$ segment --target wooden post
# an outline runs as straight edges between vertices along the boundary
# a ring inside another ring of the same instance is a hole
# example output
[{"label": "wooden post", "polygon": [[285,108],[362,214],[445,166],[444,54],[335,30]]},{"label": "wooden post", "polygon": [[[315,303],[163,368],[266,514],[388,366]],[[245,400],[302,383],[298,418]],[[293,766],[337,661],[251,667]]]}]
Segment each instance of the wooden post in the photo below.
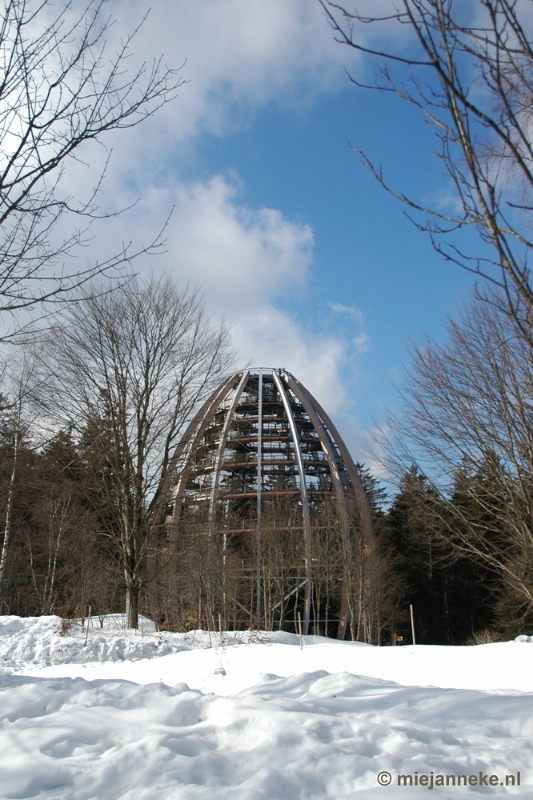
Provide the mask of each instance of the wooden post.
[{"label": "wooden post", "polygon": [[300,612],[298,612],[298,627],[299,631],[300,647],[301,651],[303,648],[302,629]]},{"label": "wooden post", "polygon": [[413,607],[411,603],[410,605],[410,617],[411,621],[412,637],[412,641],[415,646],[416,644],[415,629],[414,624],[414,620]]}]

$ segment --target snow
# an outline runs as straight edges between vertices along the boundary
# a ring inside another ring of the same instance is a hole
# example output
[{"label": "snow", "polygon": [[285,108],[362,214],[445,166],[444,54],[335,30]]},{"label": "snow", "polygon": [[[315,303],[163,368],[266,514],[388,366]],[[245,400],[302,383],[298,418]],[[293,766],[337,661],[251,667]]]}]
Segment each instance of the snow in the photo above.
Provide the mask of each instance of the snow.
[{"label": "snow", "polygon": [[[138,632],[124,631],[121,615],[83,625],[78,620],[66,627],[58,617],[26,618],[0,616],[0,797],[75,800],[236,798],[240,800],[364,798],[423,797],[429,786],[398,786],[398,775],[473,776],[483,785],[434,786],[439,798],[480,797],[531,797],[533,793],[533,637],[523,635],[514,641],[469,647],[379,647],[307,636],[301,650],[298,637],[287,633],[224,633],[221,648],[219,635],[200,631],[181,634],[158,632],[146,618]],[[506,776],[519,774],[520,786],[500,786]],[[390,772],[392,786],[379,786],[377,775]],[[490,776],[498,776],[498,786],[486,785]]]}]

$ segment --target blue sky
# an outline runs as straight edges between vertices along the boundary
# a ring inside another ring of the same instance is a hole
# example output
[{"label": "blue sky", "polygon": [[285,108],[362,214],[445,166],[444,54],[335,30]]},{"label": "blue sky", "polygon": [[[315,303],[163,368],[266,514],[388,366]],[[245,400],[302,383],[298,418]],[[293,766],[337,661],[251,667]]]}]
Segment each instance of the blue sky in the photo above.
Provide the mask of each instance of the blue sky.
[{"label": "blue sky", "polygon": [[[225,317],[233,328],[240,363],[286,367],[313,391],[337,422],[356,458],[372,463],[363,448],[373,428],[398,401],[390,382],[398,379],[410,339],[417,341],[425,331],[439,339],[446,312],[453,314],[473,283],[471,276],[444,262],[405,216],[403,207],[384,192],[348,145],[348,141],[382,164],[390,183],[423,202],[447,198],[447,184],[433,153],[433,134],[414,111],[393,98],[352,86],[343,67],[368,78],[370,69],[350,50],[337,45],[317,1],[299,0],[158,0],[136,42],[136,57],[150,58],[164,51],[167,64],[180,65],[186,81],[175,101],[137,129],[117,134],[103,201],[111,207],[142,198],[134,210],[99,231],[97,246],[103,248],[116,240],[151,236],[172,205],[175,209],[167,232],[168,254],[139,265],[141,271],[170,269],[183,284],[188,281],[203,288],[208,309],[215,319]],[[113,2],[119,21],[118,32],[141,16],[143,2]],[[81,165],[74,179],[83,176]]]}]

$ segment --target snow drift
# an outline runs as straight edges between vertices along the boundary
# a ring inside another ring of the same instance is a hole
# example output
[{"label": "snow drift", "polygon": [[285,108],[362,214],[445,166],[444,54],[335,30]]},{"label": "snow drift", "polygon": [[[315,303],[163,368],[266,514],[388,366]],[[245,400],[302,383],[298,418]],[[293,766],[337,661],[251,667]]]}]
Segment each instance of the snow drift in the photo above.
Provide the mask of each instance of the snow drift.
[{"label": "snow drift", "polygon": [[[1,798],[62,798],[66,800],[234,798],[261,800],[268,798],[366,798],[419,797],[424,786],[397,786],[397,775],[520,775],[520,786],[434,787],[440,798],[457,798],[473,790],[495,797],[527,797],[532,790],[533,692],[533,644],[529,636],[520,641],[461,648],[423,647],[380,648],[306,636],[303,651],[292,634],[225,634],[222,648],[217,634],[158,634],[146,620],[138,633],[120,630],[120,618],[106,619],[103,630],[94,619],[88,635],[78,622],[62,636],[59,617],[24,619],[5,617],[0,619],[0,786]],[[391,786],[379,786],[377,775],[389,773]]]}]

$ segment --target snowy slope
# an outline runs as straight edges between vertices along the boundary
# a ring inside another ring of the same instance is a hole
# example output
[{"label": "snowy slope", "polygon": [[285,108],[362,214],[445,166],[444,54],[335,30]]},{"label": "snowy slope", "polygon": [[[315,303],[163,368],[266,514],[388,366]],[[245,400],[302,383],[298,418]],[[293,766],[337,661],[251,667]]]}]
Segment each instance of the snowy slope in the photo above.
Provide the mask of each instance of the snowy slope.
[{"label": "snowy slope", "polygon": [[[147,621],[141,633],[120,631],[120,618],[108,619],[102,631],[94,619],[85,647],[86,631],[76,624],[62,637],[59,618],[24,619],[2,617],[0,625],[0,727],[0,798],[126,799],[262,798],[415,798],[427,791],[427,786],[397,786],[398,775],[473,776],[482,783],[497,775],[498,786],[434,786],[439,797],[533,797],[533,642],[527,637],[522,641],[463,648],[421,647],[379,648],[306,636],[304,650],[291,634],[225,634],[222,649],[217,636],[205,633],[157,634]],[[385,771],[390,773],[392,786],[380,786],[376,776]],[[519,772],[520,787],[499,786],[509,774],[516,780]]]}]

